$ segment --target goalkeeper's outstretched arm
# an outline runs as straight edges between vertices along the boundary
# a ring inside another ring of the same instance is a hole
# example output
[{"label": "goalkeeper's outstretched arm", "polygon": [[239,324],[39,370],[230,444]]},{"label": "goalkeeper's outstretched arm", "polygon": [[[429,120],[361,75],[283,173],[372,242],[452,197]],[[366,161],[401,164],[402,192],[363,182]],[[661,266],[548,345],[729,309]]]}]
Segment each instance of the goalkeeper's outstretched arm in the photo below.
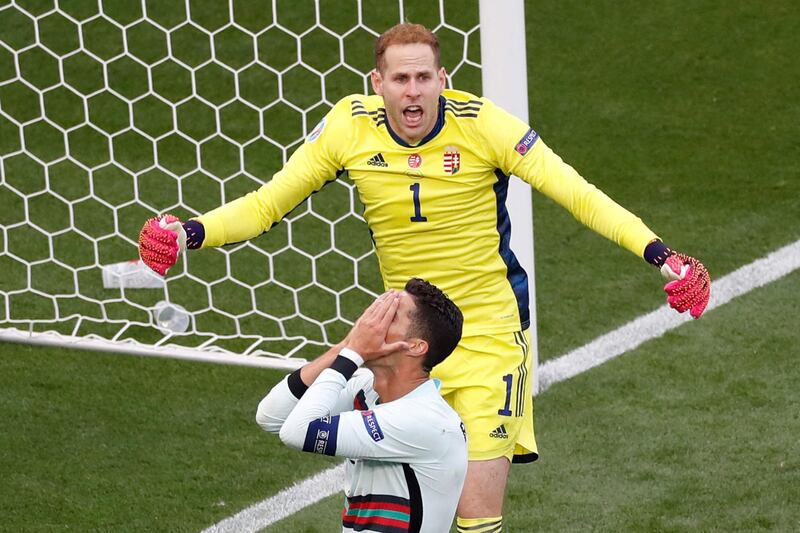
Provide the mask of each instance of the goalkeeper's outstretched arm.
[{"label": "goalkeeper's outstretched arm", "polygon": [[171,214],[152,218],[145,222],[139,236],[140,258],[153,270],[163,276],[175,264],[183,250],[217,246],[251,239],[263,233],[276,224],[305,198],[324,184],[324,180],[319,184],[293,178],[292,174],[285,169],[259,189],[199,217],[183,222]]},{"label": "goalkeeper's outstretched arm", "polygon": [[[148,220],[142,229],[139,240],[140,254],[143,261],[162,276],[175,264],[180,253],[185,249],[212,247],[249,240],[267,231],[311,194],[320,189],[328,182],[334,180],[342,170],[343,151],[348,139],[348,122],[339,117],[350,117],[349,104],[345,99],[335,106],[307,139],[292,155],[281,170],[276,173],[271,180],[257,190],[182,224],[176,216],[168,215]],[[185,232],[185,241],[179,240]],[[162,220],[168,220],[168,224],[162,224]]]}]

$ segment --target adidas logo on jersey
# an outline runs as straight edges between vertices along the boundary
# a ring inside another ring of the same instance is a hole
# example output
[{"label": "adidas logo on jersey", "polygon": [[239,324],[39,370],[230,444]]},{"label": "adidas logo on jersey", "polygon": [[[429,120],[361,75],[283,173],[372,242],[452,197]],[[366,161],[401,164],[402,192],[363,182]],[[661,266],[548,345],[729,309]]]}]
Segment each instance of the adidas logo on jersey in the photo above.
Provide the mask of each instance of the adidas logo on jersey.
[{"label": "adidas logo on jersey", "polygon": [[493,438],[506,439],[510,438],[503,423],[500,426],[490,433],[489,432],[489,437]]},{"label": "adidas logo on jersey", "polygon": [[367,161],[367,165],[382,167],[388,167],[388,164],[383,157],[382,153],[378,153],[371,158]]}]

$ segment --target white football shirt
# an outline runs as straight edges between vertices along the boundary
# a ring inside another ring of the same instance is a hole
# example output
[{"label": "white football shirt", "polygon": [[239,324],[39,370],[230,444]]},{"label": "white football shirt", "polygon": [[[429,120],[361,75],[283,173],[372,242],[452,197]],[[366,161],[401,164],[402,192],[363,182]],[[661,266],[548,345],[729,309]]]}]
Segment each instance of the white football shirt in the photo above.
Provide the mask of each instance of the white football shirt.
[{"label": "white football shirt", "polygon": [[287,445],[308,452],[347,457],[344,512],[342,532],[356,531],[388,533],[411,532],[440,532],[449,530],[463,486],[467,465],[467,445],[462,423],[455,411],[442,399],[433,380],[429,380],[401,398],[381,404],[372,386],[373,374],[367,371],[357,373],[348,381],[340,371],[325,369],[299,400],[290,390],[287,378],[278,383],[259,404],[256,420],[266,431],[279,434]]}]

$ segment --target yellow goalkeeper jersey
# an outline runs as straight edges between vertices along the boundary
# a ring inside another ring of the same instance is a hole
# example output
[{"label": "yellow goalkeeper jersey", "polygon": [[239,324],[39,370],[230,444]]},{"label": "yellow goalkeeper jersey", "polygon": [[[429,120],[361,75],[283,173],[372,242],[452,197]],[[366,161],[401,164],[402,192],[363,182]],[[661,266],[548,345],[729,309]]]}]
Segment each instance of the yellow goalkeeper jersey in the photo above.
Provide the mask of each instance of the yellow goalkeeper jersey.
[{"label": "yellow goalkeeper jersey", "polygon": [[513,331],[529,327],[528,278],[510,248],[511,222],[505,205],[510,175],[516,175],[564,207],[582,223],[641,257],[647,244],[657,237],[640,219],[617,204],[583,178],[551,150],[527,124],[485,99],[460,91],[446,90],[440,98],[438,118],[434,129],[414,147],[407,144],[391,128],[380,96],[350,95],[339,101],[313,130],[280,171],[261,188],[198,218],[205,228],[204,248],[242,241],[263,233],[311,194],[346,170],[356,185],[374,242],[385,287],[402,288],[410,277],[421,277],[440,287],[464,313],[464,336]]}]

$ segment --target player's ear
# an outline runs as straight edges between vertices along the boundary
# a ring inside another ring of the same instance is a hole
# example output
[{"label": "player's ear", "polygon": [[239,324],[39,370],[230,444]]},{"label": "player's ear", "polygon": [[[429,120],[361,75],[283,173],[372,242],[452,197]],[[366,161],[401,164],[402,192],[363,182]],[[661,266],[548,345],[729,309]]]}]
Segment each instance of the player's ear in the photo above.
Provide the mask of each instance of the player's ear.
[{"label": "player's ear", "polygon": [[429,347],[428,342],[420,338],[414,338],[407,341],[410,345],[407,351],[410,356],[417,357],[424,357],[428,353]]},{"label": "player's ear", "polygon": [[445,89],[447,77],[445,67],[440,67],[440,68],[437,75],[440,87],[440,93]]},{"label": "player's ear", "polygon": [[371,73],[371,81],[372,87],[376,95],[383,96],[382,87],[382,83],[383,81],[380,73],[377,69],[373,69]]}]

